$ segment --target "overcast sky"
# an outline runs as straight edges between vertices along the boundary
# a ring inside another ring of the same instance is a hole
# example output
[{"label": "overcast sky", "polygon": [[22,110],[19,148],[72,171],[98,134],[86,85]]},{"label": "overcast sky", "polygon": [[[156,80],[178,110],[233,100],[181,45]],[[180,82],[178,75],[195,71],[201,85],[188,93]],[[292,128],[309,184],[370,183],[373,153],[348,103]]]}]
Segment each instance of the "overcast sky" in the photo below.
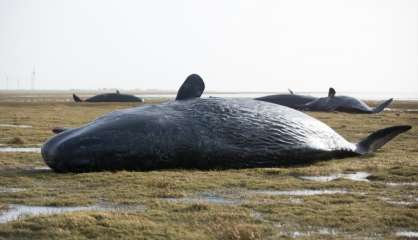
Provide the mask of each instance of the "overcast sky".
[{"label": "overcast sky", "polygon": [[309,0],[212,0],[208,1],[192,0],[105,1],[101,0],[0,0],[0,88],[4,88],[8,77],[8,88],[15,88],[18,80],[21,88],[30,86],[31,72],[35,66],[35,88],[40,89],[94,89],[98,88],[147,89],[177,89],[188,74],[197,73],[203,77],[209,90],[255,91],[285,91],[288,87],[298,91],[326,91],[330,85],[341,91],[409,91],[418,92],[418,0],[348,0],[313,1]]}]

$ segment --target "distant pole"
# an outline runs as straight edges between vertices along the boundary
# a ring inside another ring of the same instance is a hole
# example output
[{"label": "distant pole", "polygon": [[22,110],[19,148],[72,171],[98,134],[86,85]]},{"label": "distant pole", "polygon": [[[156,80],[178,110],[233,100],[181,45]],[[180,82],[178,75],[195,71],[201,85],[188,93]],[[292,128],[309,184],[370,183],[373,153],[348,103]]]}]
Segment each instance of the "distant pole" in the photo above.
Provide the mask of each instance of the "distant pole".
[{"label": "distant pole", "polygon": [[34,90],[35,86],[35,73],[36,75],[35,71],[35,67],[34,65],[31,77],[31,90]]}]

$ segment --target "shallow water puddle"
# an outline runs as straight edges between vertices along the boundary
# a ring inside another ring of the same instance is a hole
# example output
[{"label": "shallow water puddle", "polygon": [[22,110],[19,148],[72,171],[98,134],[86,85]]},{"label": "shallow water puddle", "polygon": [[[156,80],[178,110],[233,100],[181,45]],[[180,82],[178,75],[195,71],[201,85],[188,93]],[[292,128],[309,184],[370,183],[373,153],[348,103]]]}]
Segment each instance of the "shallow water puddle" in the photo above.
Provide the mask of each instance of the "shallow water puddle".
[{"label": "shallow water puddle", "polygon": [[326,228],[322,228],[317,230],[308,231],[302,232],[304,231],[298,231],[286,232],[288,231],[280,232],[281,236],[282,235],[288,236],[292,238],[304,237],[308,236],[319,235],[329,235],[334,236],[338,235],[338,231],[334,229]]},{"label": "shallow water puddle", "polygon": [[0,223],[5,223],[11,221],[12,221],[28,216],[47,215],[63,213],[68,212],[93,210],[93,207],[54,207],[36,206],[16,205],[12,204],[14,205],[9,205],[10,208],[2,214],[0,216]]},{"label": "shallow water puddle", "polygon": [[221,196],[209,193],[204,193],[200,195],[195,197],[191,197],[173,198],[162,198],[165,200],[173,202],[194,203],[208,203],[212,204],[229,205],[237,205],[241,203],[241,200],[235,199],[228,199]]},{"label": "shallow water puddle", "polygon": [[400,201],[390,201],[390,200],[385,202],[395,205],[403,205],[408,206],[417,204],[416,202]]},{"label": "shallow water puddle", "polygon": [[418,231],[398,231],[397,233],[396,231],[396,236],[398,236],[410,238],[418,238]]},{"label": "shallow water puddle", "polygon": [[397,182],[399,183],[393,182],[386,182],[385,184],[388,186],[394,186],[392,187],[403,186],[418,186],[418,182]]},{"label": "shallow water puddle", "polygon": [[28,153],[27,152],[41,153],[41,148],[27,147],[0,147],[0,152],[13,152],[17,153],[22,152]]},{"label": "shallow water puddle", "polygon": [[5,124],[0,124],[0,127],[13,128],[32,128],[32,126],[28,125],[21,125]]},{"label": "shallow water puddle", "polygon": [[256,194],[260,194],[274,196],[308,196],[321,195],[342,194],[346,194],[351,193],[346,190],[342,189],[321,190],[302,189],[300,190],[281,191],[279,190],[260,190],[252,191],[252,193]]},{"label": "shallow water puddle", "polygon": [[0,193],[12,193],[24,191],[27,189],[21,188],[12,188],[0,187]]},{"label": "shallow water puddle", "polygon": [[372,174],[365,172],[355,172],[357,173],[347,174],[342,174],[344,173],[330,175],[326,176],[301,176],[300,178],[305,180],[309,180],[321,182],[327,182],[343,178],[343,179],[347,179],[355,181],[362,181],[366,182],[370,181],[366,178]]},{"label": "shallow water puddle", "polygon": [[8,209],[0,214],[0,223],[6,223],[12,221],[17,220],[24,217],[44,215],[60,214],[68,212],[85,211],[98,211],[121,212],[128,212],[139,211],[143,212],[145,208],[140,205],[131,206],[127,205],[120,205],[100,204],[88,206],[65,207],[45,206],[31,206],[27,205],[11,204]]},{"label": "shallow water puddle", "polygon": [[[394,205],[399,205],[408,206],[418,204],[418,198],[412,199],[407,199],[411,201],[396,201],[390,198],[386,197],[380,197],[379,199],[387,203]],[[415,203],[414,201],[415,199]]]},{"label": "shallow water puddle", "polygon": [[47,166],[41,166],[37,167],[33,167],[32,170],[41,171],[48,171],[53,170],[49,167]]}]

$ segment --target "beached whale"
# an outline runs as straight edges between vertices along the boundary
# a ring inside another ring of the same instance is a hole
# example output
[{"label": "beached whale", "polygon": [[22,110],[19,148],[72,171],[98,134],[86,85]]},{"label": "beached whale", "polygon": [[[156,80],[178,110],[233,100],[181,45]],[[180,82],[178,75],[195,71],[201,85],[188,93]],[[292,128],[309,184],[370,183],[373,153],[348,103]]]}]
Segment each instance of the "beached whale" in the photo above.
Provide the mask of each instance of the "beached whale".
[{"label": "beached whale", "polygon": [[269,167],[313,162],[319,160],[348,157],[371,153],[399,134],[410,129],[410,126],[395,126],[376,131],[358,143],[350,143],[324,123],[299,111],[276,104],[248,99],[199,98],[204,88],[203,81],[197,74],[190,75],[178,93],[177,100],[154,105],[149,105],[111,112],[78,128],[67,129],[63,128],[58,130],[59,133],[47,141],[42,147],[42,155],[46,164],[57,172],[78,172],[108,170],[147,170],[176,168],[193,169],[211,169]]},{"label": "beached whale", "polygon": [[374,108],[369,107],[366,103],[358,99],[352,97],[346,96],[336,96],[336,91],[332,88],[329,89],[328,97],[319,98],[304,104],[297,106],[297,109],[308,111],[323,111],[328,112],[332,111],[354,113],[377,113],[382,112],[385,108],[391,104],[393,100],[392,98],[384,101]]},{"label": "beached whale", "polygon": [[254,99],[257,100],[264,101],[277,104],[288,107],[296,109],[300,106],[312,101],[316,100],[317,98],[312,96],[295,94],[289,88],[289,94],[281,94],[271,95],[260,97]]},{"label": "beached whale", "polygon": [[83,100],[75,94],[73,94],[73,98],[75,102],[143,102],[143,99],[135,96],[133,95],[125,94],[121,94],[117,89],[116,93],[109,93],[99,94],[95,96]]}]

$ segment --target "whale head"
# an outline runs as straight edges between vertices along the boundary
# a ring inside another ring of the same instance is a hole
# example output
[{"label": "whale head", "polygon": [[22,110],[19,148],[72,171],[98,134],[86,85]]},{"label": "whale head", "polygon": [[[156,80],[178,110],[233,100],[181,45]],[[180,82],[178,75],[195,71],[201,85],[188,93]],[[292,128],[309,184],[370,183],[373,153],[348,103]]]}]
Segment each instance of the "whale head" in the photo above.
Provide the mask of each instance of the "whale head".
[{"label": "whale head", "polygon": [[[160,149],[170,152],[167,148],[171,145],[165,142],[164,134],[168,134],[175,135],[182,131],[167,117],[170,113],[164,112],[169,101],[166,105],[162,104],[158,105],[150,105],[116,111],[106,114],[87,124],[76,128],[67,129],[65,128],[54,129],[57,134],[44,143],[41,150],[42,156],[46,164],[54,170],[58,172],[75,171],[91,171],[103,169],[132,169],[138,156],[147,159],[141,166],[143,169],[152,168],[156,161],[151,157],[147,158],[147,156],[154,156],[155,149],[152,145],[158,145]],[[171,104],[183,104],[183,100],[187,100],[200,97],[204,88],[203,80],[197,74],[192,74],[186,80],[178,92],[179,101],[171,102]]]}]

